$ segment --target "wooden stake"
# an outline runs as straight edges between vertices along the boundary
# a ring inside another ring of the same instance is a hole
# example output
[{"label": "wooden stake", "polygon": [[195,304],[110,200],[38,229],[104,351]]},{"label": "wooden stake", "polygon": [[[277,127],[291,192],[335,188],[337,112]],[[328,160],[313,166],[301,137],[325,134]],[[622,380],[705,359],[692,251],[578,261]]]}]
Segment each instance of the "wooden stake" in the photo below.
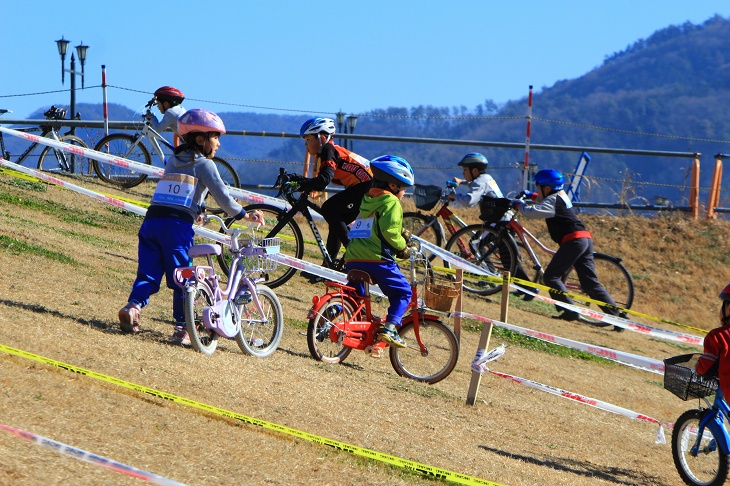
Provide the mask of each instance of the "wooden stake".
[{"label": "wooden stake", "polygon": [[[503,277],[501,309],[501,322],[507,322],[509,299],[509,286],[510,272],[504,272]],[[472,375],[469,389],[467,397],[466,404],[474,406],[478,393],[482,375],[472,369]],[[484,322],[477,351],[482,349],[486,353],[488,349],[493,324]]]}]

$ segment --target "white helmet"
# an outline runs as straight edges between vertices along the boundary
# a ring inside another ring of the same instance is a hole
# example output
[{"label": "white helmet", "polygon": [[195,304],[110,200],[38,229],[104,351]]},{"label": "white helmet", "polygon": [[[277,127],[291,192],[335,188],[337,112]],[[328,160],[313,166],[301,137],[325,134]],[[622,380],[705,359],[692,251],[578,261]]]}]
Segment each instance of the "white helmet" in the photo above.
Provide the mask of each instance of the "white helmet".
[{"label": "white helmet", "polygon": [[315,117],[308,120],[300,127],[300,137],[304,137],[306,135],[316,135],[320,133],[324,133],[331,137],[331,136],[335,134],[335,124],[334,120],[327,118]]}]

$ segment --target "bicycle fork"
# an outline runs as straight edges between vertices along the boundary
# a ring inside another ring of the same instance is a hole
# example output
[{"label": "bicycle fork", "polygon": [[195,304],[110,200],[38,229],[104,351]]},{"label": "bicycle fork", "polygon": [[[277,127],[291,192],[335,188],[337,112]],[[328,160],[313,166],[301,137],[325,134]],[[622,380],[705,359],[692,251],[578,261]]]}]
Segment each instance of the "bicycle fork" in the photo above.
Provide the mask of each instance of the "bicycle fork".
[{"label": "bicycle fork", "polygon": [[[727,430],[724,425],[724,419],[723,414],[719,411],[714,411],[710,410],[701,418],[697,431],[696,441],[689,451],[692,456],[696,457],[701,454],[706,454],[711,453],[718,449],[724,454],[729,453],[730,437]],[[704,434],[706,428],[710,429],[714,438],[704,447],[700,450]]]}]

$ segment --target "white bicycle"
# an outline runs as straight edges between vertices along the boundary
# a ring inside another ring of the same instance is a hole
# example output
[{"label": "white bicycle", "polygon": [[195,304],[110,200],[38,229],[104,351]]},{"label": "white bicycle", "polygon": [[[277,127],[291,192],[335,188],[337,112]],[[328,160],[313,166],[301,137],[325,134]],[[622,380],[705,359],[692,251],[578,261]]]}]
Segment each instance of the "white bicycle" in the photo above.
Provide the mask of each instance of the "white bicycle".
[{"label": "white bicycle", "polygon": [[[106,153],[147,165],[152,165],[152,160],[149,149],[144,142],[146,138],[153,152],[160,160],[163,167],[166,161],[163,146],[170,151],[174,151],[174,146],[159,133],[152,128],[146,116],[154,102],[154,98],[145,105],[146,111],[141,117],[142,127],[133,135],[122,133],[109,134],[101,139],[95,146],[94,150]],[[122,167],[101,161],[93,160],[93,167],[99,178],[111,184],[125,188],[130,188],[138,185],[146,179],[147,175],[129,168]],[[229,163],[218,157],[214,157],[213,159],[224,182],[231,187],[240,187],[240,181],[237,173]]]}]

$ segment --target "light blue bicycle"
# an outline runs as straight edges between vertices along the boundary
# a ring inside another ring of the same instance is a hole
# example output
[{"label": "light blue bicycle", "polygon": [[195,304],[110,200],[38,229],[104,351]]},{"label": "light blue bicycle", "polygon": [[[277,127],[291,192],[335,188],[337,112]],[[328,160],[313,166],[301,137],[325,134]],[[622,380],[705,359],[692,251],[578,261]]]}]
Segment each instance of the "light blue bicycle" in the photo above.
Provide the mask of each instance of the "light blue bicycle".
[{"label": "light blue bicycle", "polygon": [[[730,408],[724,398],[716,379],[702,377],[694,371],[699,354],[687,354],[665,359],[664,387],[683,400],[695,398],[704,400],[706,406],[684,412],[676,421],[672,435],[672,452],[675,465],[681,477],[686,484],[694,486],[711,486],[723,484],[728,476],[728,454],[730,454],[730,437],[725,422],[730,416]],[[715,399],[712,403],[706,397],[715,394]]]}]

